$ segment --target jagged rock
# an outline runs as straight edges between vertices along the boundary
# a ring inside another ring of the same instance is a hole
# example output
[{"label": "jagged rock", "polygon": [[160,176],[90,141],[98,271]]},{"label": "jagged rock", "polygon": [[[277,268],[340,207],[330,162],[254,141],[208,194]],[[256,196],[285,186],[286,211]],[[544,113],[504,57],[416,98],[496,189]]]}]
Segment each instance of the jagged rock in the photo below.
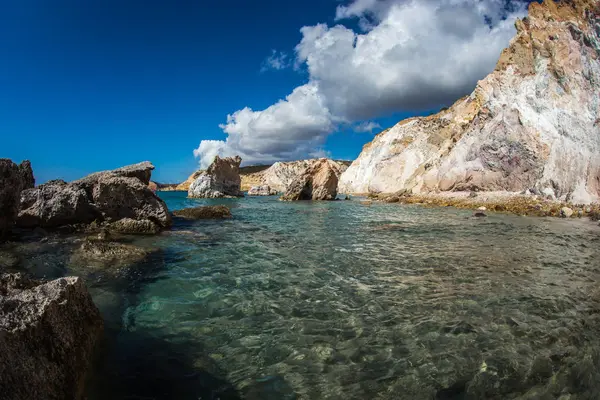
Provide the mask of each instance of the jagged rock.
[{"label": "jagged rock", "polygon": [[510,45],[502,54],[495,70],[479,83],[471,95],[459,100],[451,107],[432,116],[408,119],[377,135],[340,178],[340,193],[394,192],[405,187],[422,194],[449,191],[504,191],[517,192],[534,188],[537,192],[576,204],[596,202],[600,199],[600,107],[600,20],[598,0],[576,0],[557,3],[548,0],[530,3],[528,19],[517,22],[517,33]]},{"label": "jagged rock", "polygon": [[22,227],[33,227],[56,228],[67,225],[88,224],[94,221],[110,223],[125,219],[151,221],[156,227],[156,232],[171,225],[170,216],[166,204],[148,187],[150,176],[154,166],[148,162],[144,162],[110,171],[105,171],[92,174],[82,179],[68,183],[60,180],[51,181],[35,188],[26,190],[21,193],[20,209],[17,224]]},{"label": "jagged rock", "polygon": [[231,218],[232,216],[231,212],[229,208],[225,206],[220,205],[218,206],[205,206],[190,208],[183,209],[174,211],[173,214],[174,216],[187,219],[216,219]]},{"label": "jagged rock", "polygon": [[241,180],[239,173],[239,167],[242,160],[239,156],[226,158],[221,158],[217,155],[213,162],[206,171],[202,171],[190,186],[188,192],[188,196],[194,198],[211,198],[234,197],[243,197],[243,193],[240,189]]},{"label": "jagged rock", "polygon": [[337,195],[338,175],[336,172],[336,168],[328,159],[320,159],[318,162],[310,166],[302,173],[296,177],[288,187],[281,199],[286,201],[307,200],[335,200]]},{"label": "jagged rock", "polygon": [[278,192],[267,185],[262,185],[260,186],[254,186],[248,191],[248,195],[251,196],[272,196],[277,194]]},{"label": "jagged rock", "polygon": [[19,166],[8,159],[0,159],[0,240],[4,240],[3,239],[14,224],[18,214],[20,201],[20,195],[22,191],[33,187],[35,183],[31,166],[30,161],[23,161]]},{"label": "jagged rock", "polygon": [[94,349],[103,329],[102,319],[82,280],[76,277],[67,277],[44,283],[26,279],[18,274],[5,274],[0,277],[0,358],[0,398],[7,400],[38,399],[83,399],[85,377],[91,363]]}]

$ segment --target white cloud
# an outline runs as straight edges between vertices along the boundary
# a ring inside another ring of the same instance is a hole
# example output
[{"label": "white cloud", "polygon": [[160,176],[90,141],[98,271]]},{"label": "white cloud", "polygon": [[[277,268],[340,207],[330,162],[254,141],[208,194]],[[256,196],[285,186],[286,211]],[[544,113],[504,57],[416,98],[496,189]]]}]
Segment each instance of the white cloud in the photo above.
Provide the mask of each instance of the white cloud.
[{"label": "white cloud", "polygon": [[286,68],[290,66],[290,62],[288,58],[288,54],[282,51],[279,52],[273,49],[271,53],[264,61],[261,67],[261,72],[264,72],[270,69],[281,70]]},{"label": "white cloud", "polygon": [[354,126],[353,129],[356,132],[366,132],[371,133],[375,130],[377,129],[381,129],[381,125],[377,123],[372,121],[365,121]]},{"label": "white cloud", "polygon": [[[328,134],[340,126],[367,120],[397,111],[418,111],[446,105],[471,91],[478,80],[492,71],[501,52],[515,32],[514,21],[517,17],[524,15],[525,3],[518,0],[509,0],[508,7],[505,0],[354,0],[336,9],[336,20],[341,21],[351,18],[358,20],[363,32],[356,32],[343,25],[328,26],[321,24],[301,28],[302,39],[296,47],[296,63],[306,66],[309,77],[308,83],[297,88],[286,98],[261,111],[245,108],[227,116],[227,123],[220,126],[227,135],[226,141],[202,143],[195,153],[203,164],[211,163],[214,154],[239,154],[248,162],[301,158],[322,147]],[[280,53],[274,52],[275,60]]]}]

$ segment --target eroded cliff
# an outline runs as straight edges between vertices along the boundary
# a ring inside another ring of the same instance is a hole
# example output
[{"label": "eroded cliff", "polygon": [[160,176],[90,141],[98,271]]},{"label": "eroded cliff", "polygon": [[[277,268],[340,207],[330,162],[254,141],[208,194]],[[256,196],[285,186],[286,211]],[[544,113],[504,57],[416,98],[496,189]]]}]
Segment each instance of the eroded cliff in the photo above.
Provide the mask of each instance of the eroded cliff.
[{"label": "eroded cliff", "polygon": [[600,8],[598,0],[579,0],[559,2],[547,0],[542,3],[531,3],[528,17],[516,22],[517,34],[501,55],[495,70],[479,83],[471,95],[459,100],[450,108],[432,116],[405,120],[376,136],[372,142],[366,145],[358,158],[341,176],[339,190],[346,193],[393,192],[405,189],[418,193],[473,190],[490,191],[518,191],[532,189],[563,200],[581,203],[598,201],[600,196]]}]

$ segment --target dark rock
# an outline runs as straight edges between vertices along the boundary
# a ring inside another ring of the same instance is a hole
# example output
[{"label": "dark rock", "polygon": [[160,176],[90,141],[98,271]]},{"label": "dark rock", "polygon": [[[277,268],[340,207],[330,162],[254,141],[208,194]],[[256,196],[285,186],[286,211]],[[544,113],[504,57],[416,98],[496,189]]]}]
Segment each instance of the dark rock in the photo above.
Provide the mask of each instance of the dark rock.
[{"label": "dark rock", "polygon": [[23,161],[19,166],[8,159],[0,159],[0,241],[5,238],[9,230],[13,227],[19,211],[20,197],[22,191],[33,187],[35,183],[31,166],[30,161]]},{"label": "dark rock", "polygon": [[487,215],[483,212],[478,211],[473,214],[473,216],[478,218],[487,217]]},{"label": "dark rock", "polygon": [[225,206],[220,205],[218,206],[205,206],[190,208],[179,210],[174,211],[173,215],[177,217],[189,219],[216,219],[231,218],[232,216],[231,212],[229,208]]},{"label": "dark rock", "polygon": [[18,274],[5,274],[0,277],[0,356],[0,397],[5,400],[40,399],[83,399],[85,377],[90,367],[96,342],[102,333],[103,325],[100,314],[80,278],[72,277],[63,278],[44,283],[26,279]]},{"label": "dark rock", "polygon": [[[148,161],[110,171],[105,171],[92,174],[82,179],[68,183],[60,180],[51,181],[36,188],[23,191],[17,223],[20,227],[29,228],[37,227],[56,228],[68,226],[87,225],[95,221],[102,223],[111,223],[124,219],[130,219],[138,221],[150,221],[156,227],[150,228],[144,223],[143,233],[157,232],[170,226],[171,220],[166,204],[148,187],[151,172],[154,167]],[[125,221],[121,226],[132,226]],[[142,229],[141,225],[137,228]]]},{"label": "dark rock", "polygon": [[213,162],[206,171],[201,172],[189,187],[188,196],[194,198],[211,198],[234,197],[243,197],[244,195],[241,189],[241,179],[239,173],[239,167],[242,160],[239,156],[226,158],[221,158],[217,155]]}]

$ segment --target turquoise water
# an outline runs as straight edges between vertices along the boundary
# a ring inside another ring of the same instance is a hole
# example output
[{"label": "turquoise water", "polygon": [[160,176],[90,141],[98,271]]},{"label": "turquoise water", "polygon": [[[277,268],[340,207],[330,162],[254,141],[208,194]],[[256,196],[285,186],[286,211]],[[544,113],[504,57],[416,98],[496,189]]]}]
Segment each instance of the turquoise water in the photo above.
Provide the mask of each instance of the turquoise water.
[{"label": "turquoise water", "polygon": [[283,203],[272,197],[223,200],[188,200],[183,193],[161,193],[171,209],[208,204],[225,204],[232,208],[233,219],[221,221],[176,222],[173,230],[156,237],[133,239],[133,244],[153,250],[146,260],[130,265],[95,267],[73,265],[68,256],[77,243],[58,238],[41,245],[24,245],[19,251],[28,252],[27,268],[35,274],[51,277],[74,273],[84,277],[106,320],[106,340],[87,391],[90,399],[440,399],[592,399],[600,397],[600,227],[588,221],[533,218],[496,214],[478,220],[465,210],[384,204],[362,205],[357,201]]}]

